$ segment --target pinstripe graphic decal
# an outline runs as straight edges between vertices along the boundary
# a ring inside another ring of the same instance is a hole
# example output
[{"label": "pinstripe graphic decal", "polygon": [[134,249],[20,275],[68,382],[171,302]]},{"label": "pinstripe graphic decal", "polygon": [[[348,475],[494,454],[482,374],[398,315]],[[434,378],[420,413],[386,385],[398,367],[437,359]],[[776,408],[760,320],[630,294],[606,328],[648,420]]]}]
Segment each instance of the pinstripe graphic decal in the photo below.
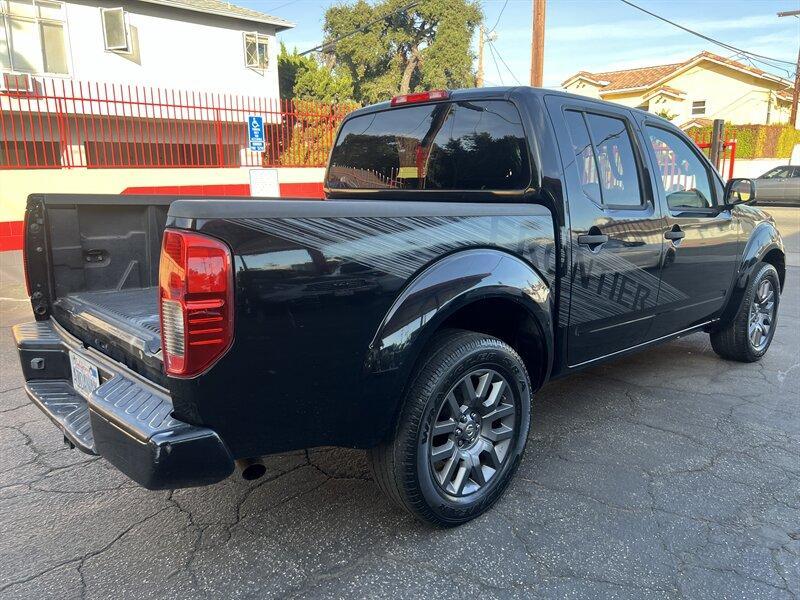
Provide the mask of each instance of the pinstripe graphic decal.
[{"label": "pinstripe graphic decal", "polygon": [[[319,251],[329,258],[340,257],[406,280],[423,267],[443,255],[458,249],[476,247],[498,247],[517,254],[535,266],[546,278],[551,289],[555,283],[556,255],[550,218],[520,215],[516,216],[427,216],[405,217],[284,217],[228,219],[232,223]],[[575,325],[617,316],[636,310],[645,310],[686,298],[685,293],[661,282],[659,277],[612,252],[594,252],[572,243],[573,270],[562,284],[558,319],[560,326]]]},{"label": "pinstripe graphic decal", "polygon": [[355,217],[231,219],[234,223],[318,250],[330,257],[343,257],[361,264],[404,279],[411,277],[416,271],[440,256],[457,249],[480,246],[496,246],[516,253],[531,261],[537,244],[554,244],[546,235],[553,229],[550,220],[542,217],[524,216],[482,216],[426,217]]}]

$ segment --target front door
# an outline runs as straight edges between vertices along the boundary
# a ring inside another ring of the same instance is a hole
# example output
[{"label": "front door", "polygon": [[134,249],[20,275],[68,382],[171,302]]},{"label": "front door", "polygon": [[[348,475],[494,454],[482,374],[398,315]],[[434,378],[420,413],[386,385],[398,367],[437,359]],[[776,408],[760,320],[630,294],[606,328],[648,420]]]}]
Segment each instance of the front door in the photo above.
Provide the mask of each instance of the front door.
[{"label": "front door", "polygon": [[655,123],[645,123],[644,128],[654,169],[660,176],[656,177],[658,193],[665,217],[662,233],[665,241],[657,314],[649,336],[655,338],[677,332],[708,321],[718,315],[722,309],[733,280],[739,254],[738,224],[729,210],[722,208],[723,189],[720,181],[695,145],[679,132],[664,128]]},{"label": "front door", "polygon": [[663,240],[660,212],[652,192],[652,184],[644,167],[644,156],[630,112],[593,103],[575,104],[558,97],[548,97],[548,104],[557,134],[565,171],[571,236],[568,247],[570,266],[568,285],[564,286],[564,300],[569,302],[567,345],[568,364],[574,366],[632,347],[645,339],[653,317],[659,285],[659,271]]}]

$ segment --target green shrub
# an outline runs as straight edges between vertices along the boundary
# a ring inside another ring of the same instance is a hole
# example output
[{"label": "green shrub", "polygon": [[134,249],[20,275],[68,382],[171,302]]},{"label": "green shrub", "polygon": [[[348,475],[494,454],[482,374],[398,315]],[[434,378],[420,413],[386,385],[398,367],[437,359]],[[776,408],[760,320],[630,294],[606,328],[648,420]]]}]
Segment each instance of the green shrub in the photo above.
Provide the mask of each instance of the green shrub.
[{"label": "green shrub", "polygon": [[[800,130],[788,125],[761,125],[747,124],[745,125],[727,125],[724,136],[725,140],[731,139],[735,133],[737,144],[735,156],[739,159],[770,158],[789,158],[795,144],[800,143]],[[710,140],[712,127],[704,127],[704,128],[692,130],[692,137],[701,140]]]}]

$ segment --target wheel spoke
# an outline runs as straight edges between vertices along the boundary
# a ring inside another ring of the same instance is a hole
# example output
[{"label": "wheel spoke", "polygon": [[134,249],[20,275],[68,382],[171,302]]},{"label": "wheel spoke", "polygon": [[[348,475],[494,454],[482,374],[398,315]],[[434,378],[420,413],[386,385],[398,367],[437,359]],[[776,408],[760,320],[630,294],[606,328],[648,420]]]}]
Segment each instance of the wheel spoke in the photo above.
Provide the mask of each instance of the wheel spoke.
[{"label": "wheel spoke", "polygon": [[491,411],[496,407],[506,390],[506,384],[505,380],[501,379],[493,383],[487,400],[482,403],[483,412]]},{"label": "wheel spoke", "polygon": [[460,405],[452,390],[446,397],[446,403],[449,408],[453,419],[457,419],[461,414],[461,410]]},{"label": "wheel spoke", "polygon": [[502,419],[509,416],[513,415],[515,411],[514,405],[504,403],[500,405],[494,410],[488,413],[484,417],[484,422],[488,422],[490,424],[498,419]]},{"label": "wheel spoke", "polygon": [[472,479],[480,486],[486,485],[486,479],[484,475],[478,454],[471,455],[471,472],[470,474]]},{"label": "wheel spoke", "polygon": [[434,464],[450,458],[457,454],[456,444],[451,440],[447,440],[447,443],[431,448],[431,460]]},{"label": "wheel spoke", "polygon": [[461,460],[457,472],[452,480],[453,492],[458,495],[462,493],[465,485],[469,478],[470,468]]},{"label": "wheel spoke", "polygon": [[458,451],[454,448],[450,456],[446,461],[441,470],[436,473],[440,485],[445,486],[451,481],[456,470],[461,460]]},{"label": "wheel spoke", "polygon": [[497,450],[493,443],[492,443],[485,439],[484,444],[483,452],[489,457],[489,461],[491,465],[494,469],[499,469],[502,463],[501,459],[498,455]]},{"label": "wheel spoke", "polygon": [[476,390],[472,381],[472,377],[468,376],[463,379],[460,385],[461,390],[462,394],[463,404],[466,404],[468,406],[472,406],[477,398],[477,394]]},{"label": "wheel spoke", "polygon": [[478,386],[476,392],[476,399],[482,400],[486,395],[492,380],[492,371],[488,371],[480,376],[479,375]]},{"label": "wheel spoke", "polygon": [[438,422],[434,425],[433,432],[434,437],[451,433],[455,431],[456,427],[456,421],[451,418],[449,420],[443,421]]},{"label": "wheel spoke", "polygon": [[502,425],[498,428],[493,429],[489,429],[483,434],[486,438],[495,443],[506,440],[511,438],[513,434],[513,429],[505,425]]}]

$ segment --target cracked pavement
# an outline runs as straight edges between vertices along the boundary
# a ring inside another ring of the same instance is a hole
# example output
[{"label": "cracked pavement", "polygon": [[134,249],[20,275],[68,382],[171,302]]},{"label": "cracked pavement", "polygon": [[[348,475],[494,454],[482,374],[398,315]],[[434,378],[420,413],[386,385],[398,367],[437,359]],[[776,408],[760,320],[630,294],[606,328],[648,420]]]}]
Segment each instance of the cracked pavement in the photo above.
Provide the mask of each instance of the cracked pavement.
[{"label": "cracked pavement", "polygon": [[101,459],[63,448],[60,432],[26,398],[9,325],[32,319],[22,286],[19,252],[0,254],[0,598],[216,598],[464,597],[629,598],[800,599],[800,303],[800,211],[775,211],[790,250],[787,285],[782,297],[777,335],[765,360],[749,365],[722,361],[713,353],[706,334],[697,334],[547,385],[535,398],[529,444],[517,477],[496,507],[478,519],[455,530],[435,530],[421,525],[385,501],[369,477],[361,451],[319,448],[269,457],[266,477],[250,483],[234,477],[210,487],[164,492],[144,491]]}]

